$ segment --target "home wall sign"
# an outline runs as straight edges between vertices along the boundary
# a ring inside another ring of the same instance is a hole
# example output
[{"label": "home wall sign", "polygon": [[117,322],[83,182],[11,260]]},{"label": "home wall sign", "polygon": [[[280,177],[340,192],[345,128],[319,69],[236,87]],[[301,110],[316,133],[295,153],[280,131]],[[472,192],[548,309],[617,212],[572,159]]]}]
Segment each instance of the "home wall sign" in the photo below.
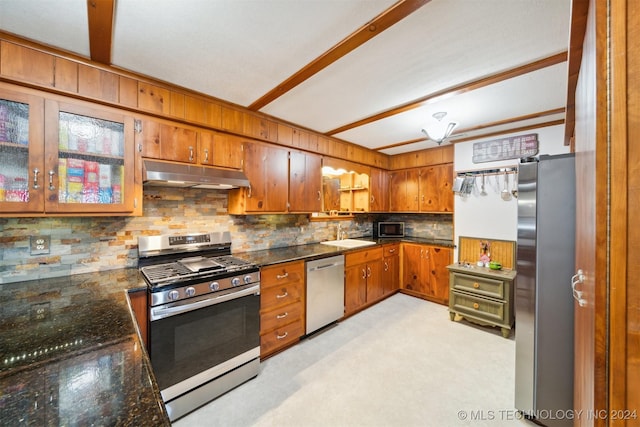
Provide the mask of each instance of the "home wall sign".
[{"label": "home wall sign", "polygon": [[527,134],[494,140],[475,143],[473,145],[473,155],[472,159],[473,163],[478,163],[495,161],[535,156],[538,152],[538,134]]}]

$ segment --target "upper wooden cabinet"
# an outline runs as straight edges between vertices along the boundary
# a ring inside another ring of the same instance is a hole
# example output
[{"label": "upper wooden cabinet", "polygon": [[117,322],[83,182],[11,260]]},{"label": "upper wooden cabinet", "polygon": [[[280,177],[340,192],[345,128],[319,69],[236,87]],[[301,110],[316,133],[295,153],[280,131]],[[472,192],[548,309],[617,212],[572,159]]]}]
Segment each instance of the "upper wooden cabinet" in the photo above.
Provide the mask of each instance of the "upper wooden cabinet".
[{"label": "upper wooden cabinet", "polygon": [[140,188],[136,186],[135,155],[133,139],[133,118],[118,110],[60,97],[43,98],[36,90],[17,90],[8,85],[0,84],[0,190],[0,212],[14,214],[63,214],[72,213],[113,214],[132,215],[140,197]]},{"label": "upper wooden cabinet", "polygon": [[198,163],[197,150],[197,131],[190,127],[181,126],[172,122],[153,119],[140,118],[135,120],[136,134],[136,143],[143,157],[156,159],[189,163]]},{"label": "upper wooden cabinet", "polygon": [[288,169],[288,150],[275,146],[251,141],[245,145],[244,156],[244,170],[250,182],[250,187],[230,190],[229,195],[228,212],[232,214],[261,213],[280,213],[287,212],[289,174]]},{"label": "upper wooden cabinet", "polygon": [[370,195],[370,212],[387,212],[389,209],[389,175],[387,171],[376,168],[371,168],[370,181],[370,187],[369,191]]},{"label": "upper wooden cabinet", "polygon": [[416,168],[394,171],[390,173],[390,193],[389,197],[390,211],[395,212],[427,212],[442,213],[453,212],[453,194],[452,190],[453,168],[452,163],[420,168]]},{"label": "upper wooden cabinet", "polygon": [[322,158],[318,155],[296,151],[290,151],[289,156],[289,212],[319,212],[322,208],[322,183],[321,168]]},{"label": "upper wooden cabinet", "polygon": [[198,154],[199,164],[206,165],[237,169],[242,169],[243,165],[243,150],[245,139],[237,136],[215,132],[205,131],[200,131],[199,134]]}]

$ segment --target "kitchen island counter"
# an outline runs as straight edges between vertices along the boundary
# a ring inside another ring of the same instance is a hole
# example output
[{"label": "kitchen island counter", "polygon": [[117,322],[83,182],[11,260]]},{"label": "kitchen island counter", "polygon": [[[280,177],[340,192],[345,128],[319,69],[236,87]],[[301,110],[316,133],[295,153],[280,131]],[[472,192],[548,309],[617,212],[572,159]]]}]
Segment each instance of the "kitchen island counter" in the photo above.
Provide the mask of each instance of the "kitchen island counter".
[{"label": "kitchen island counter", "polygon": [[151,367],[149,359],[139,337],[126,292],[146,288],[145,284],[137,269],[121,269],[101,272],[5,284],[0,285],[0,303],[2,308],[0,316],[0,380],[2,392],[0,399],[0,418],[9,425],[131,425],[164,426],[170,425]]}]

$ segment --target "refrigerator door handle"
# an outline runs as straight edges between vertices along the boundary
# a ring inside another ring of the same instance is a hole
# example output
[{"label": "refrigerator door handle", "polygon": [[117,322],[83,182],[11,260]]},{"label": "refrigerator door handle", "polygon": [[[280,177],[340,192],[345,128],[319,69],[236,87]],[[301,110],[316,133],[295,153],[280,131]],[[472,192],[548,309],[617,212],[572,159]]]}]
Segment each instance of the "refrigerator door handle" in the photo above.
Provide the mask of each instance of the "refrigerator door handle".
[{"label": "refrigerator door handle", "polygon": [[575,275],[573,275],[571,279],[571,283],[572,291],[574,299],[578,301],[579,305],[582,307],[586,306],[587,302],[583,297],[582,299],[583,291],[576,289],[576,285],[584,283],[585,276],[582,270],[578,269]]}]

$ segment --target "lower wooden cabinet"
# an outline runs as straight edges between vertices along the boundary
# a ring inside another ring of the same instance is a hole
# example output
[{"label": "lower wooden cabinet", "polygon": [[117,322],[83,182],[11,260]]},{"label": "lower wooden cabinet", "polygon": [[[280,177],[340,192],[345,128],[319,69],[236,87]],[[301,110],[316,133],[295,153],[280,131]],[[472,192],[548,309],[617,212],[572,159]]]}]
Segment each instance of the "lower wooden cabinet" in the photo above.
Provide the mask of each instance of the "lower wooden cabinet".
[{"label": "lower wooden cabinet", "polygon": [[129,300],[137,322],[139,331],[144,345],[148,350],[148,304],[147,289],[142,289],[129,292],[128,294]]},{"label": "lower wooden cabinet", "polygon": [[382,259],[383,251],[381,247],[375,247],[375,248],[352,251],[345,254],[345,315],[349,315],[358,311],[365,306],[381,299],[384,295],[382,275]]},{"label": "lower wooden cabinet", "polygon": [[449,309],[451,320],[454,320],[457,314],[472,322],[483,325],[500,327],[502,334],[505,338],[509,337],[512,328],[514,324],[514,280],[516,273],[512,271],[497,271],[481,267],[467,268],[453,264],[448,267],[450,274],[450,294]]},{"label": "lower wooden cabinet", "polygon": [[305,266],[304,261],[295,261],[261,268],[261,308],[260,312],[261,358],[266,357],[298,341],[305,331]]},{"label": "lower wooden cabinet", "polygon": [[398,242],[393,244],[387,244],[383,245],[382,276],[382,281],[383,295],[388,295],[394,293],[399,289],[400,281],[400,245]]},{"label": "lower wooden cabinet", "polygon": [[449,300],[449,274],[447,267],[452,261],[453,250],[449,248],[421,244],[407,243],[402,243],[403,263],[403,267],[401,289],[411,295],[418,296],[428,300],[442,304],[447,305]]}]

